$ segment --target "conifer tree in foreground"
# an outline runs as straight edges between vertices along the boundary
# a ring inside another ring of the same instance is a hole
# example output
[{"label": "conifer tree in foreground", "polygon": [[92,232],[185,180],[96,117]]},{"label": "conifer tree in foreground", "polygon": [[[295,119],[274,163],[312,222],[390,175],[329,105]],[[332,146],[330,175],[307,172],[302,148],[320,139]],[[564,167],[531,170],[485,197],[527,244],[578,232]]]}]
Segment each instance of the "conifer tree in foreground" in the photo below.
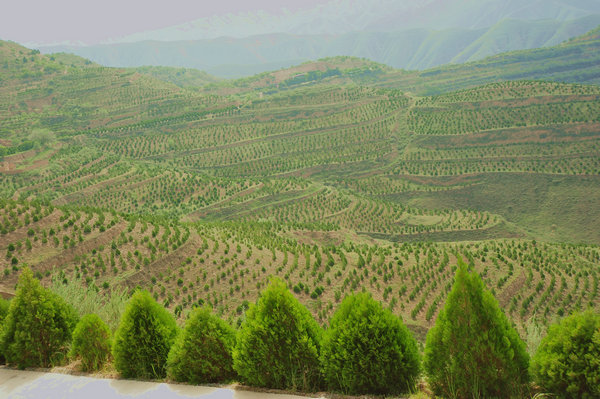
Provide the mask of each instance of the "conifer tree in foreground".
[{"label": "conifer tree in foreground", "polygon": [[588,399],[600,397],[600,315],[588,309],[588,311],[574,314],[562,320],[559,324],[551,326],[546,337],[542,341],[532,360],[532,370],[536,381],[544,391],[549,392],[560,398],[577,398]]},{"label": "conifer tree in foreground", "polygon": [[70,358],[81,358],[82,371],[93,371],[100,370],[106,362],[110,354],[111,346],[111,333],[109,327],[101,319],[98,315],[92,313],[84,315],[76,326],[73,332],[73,337],[70,354]]},{"label": "conifer tree in foreground", "polygon": [[7,363],[15,365],[21,368],[32,367],[48,367],[61,362],[65,360],[72,334],[78,318],[74,309],[63,301],[60,297],[42,287],[29,268],[24,268],[20,276],[15,297],[11,301],[8,313],[3,323],[0,339],[0,349],[6,359]]},{"label": "conifer tree in foreground", "polygon": [[317,389],[321,382],[319,366],[320,343],[322,331],[308,310],[290,292],[283,281],[275,279],[262,293],[256,304],[250,307],[238,335],[236,346],[233,353],[234,367],[244,382],[252,385],[273,388],[309,391]]},{"label": "conifer tree in foreground", "polygon": [[166,365],[168,354],[177,334],[177,326],[173,315],[166,309],[156,302],[147,291],[137,291],[131,298],[127,306],[115,335],[113,347],[113,355],[116,369],[126,378],[164,378],[166,374]]},{"label": "conifer tree in foreground", "polygon": [[324,334],[322,350],[322,367],[324,376],[329,388],[351,394],[366,394],[370,393],[381,394],[407,392],[413,389],[420,372],[420,359],[416,341],[400,319],[366,293],[358,293],[345,298],[333,316],[329,329]]},{"label": "conifer tree in foreground", "polygon": [[429,383],[435,394],[450,398],[508,398],[522,395],[528,381],[528,368],[529,360],[525,345],[500,308],[498,303],[491,293],[487,290],[479,276],[474,272],[470,272],[460,258],[454,284],[443,309],[439,313],[435,326],[428,332],[425,351],[425,368]]},{"label": "conifer tree in foreground", "polygon": [[229,380],[235,377],[233,369],[232,351],[235,343],[236,333],[234,329],[222,319],[212,313],[208,307],[194,309],[186,323],[184,331],[179,334],[169,354],[167,365],[167,372],[169,377],[177,381],[188,382],[195,384],[219,382]]}]

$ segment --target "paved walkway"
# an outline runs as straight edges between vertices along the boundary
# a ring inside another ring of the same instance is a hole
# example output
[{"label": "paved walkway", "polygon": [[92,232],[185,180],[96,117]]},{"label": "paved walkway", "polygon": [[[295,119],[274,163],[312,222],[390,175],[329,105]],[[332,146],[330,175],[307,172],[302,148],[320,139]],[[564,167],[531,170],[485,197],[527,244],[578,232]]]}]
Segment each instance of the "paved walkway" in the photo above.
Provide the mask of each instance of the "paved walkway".
[{"label": "paved walkway", "polygon": [[53,373],[49,373],[30,371],[23,371],[0,368],[0,398],[7,399],[126,399],[179,399],[187,398],[222,399],[306,399],[306,397],[294,395],[272,394],[223,388],[218,388],[124,380],[102,379]]}]

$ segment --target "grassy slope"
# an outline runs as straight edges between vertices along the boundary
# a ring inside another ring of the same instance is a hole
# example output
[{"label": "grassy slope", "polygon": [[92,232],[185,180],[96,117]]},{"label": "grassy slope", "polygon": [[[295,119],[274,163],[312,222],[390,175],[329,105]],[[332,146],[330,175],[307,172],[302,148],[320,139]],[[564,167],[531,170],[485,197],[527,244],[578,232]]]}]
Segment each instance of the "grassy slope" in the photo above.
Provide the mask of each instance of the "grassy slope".
[{"label": "grassy slope", "polygon": [[[548,216],[515,218],[505,207],[506,201],[481,205],[474,198],[455,204],[450,212],[444,201],[423,200],[428,197],[445,198],[462,186],[432,195],[422,190],[447,190],[445,184],[422,184],[418,181],[437,176],[501,175],[513,183],[515,194],[529,188],[531,182],[514,177],[520,172],[542,185],[546,173],[560,177],[598,175],[598,140],[596,127],[600,91],[593,87],[530,82],[494,84],[437,97],[417,98],[392,90],[338,84],[349,74],[390,72],[384,66],[349,57],[338,57],[237,82],[231,88],[257,88],[285,84],[285,90],[269,95],[240,98],[198,94],[127,70],[105,68],[32,54],[24,63],[20,59],[28,50],[5,43],[6,63],[14,74],[4,92],[18,91],[22,110],[7,109],[5,128],[14,143],[31,137],[31,129],[46,129],[52,133],[48,144],[34,148],[29,156],[15,155],[4,158],[5,175],[0,186],[6,197],[45,198],[58,203],[114,208],[125,213],[156,212],[193,220],[209,217],[213,220],[267,220],[316,226],[325,230],[348,229],[368,236],[400,240],[432,239],[445,241],[522,235],[554,240],[597,242],[594,218],[582,218],[586,207],[566,213],[563,200],[547,201]],[[529,202],[512,206],[516,215],[532,214]],[[590,187],[579,177],[571,177],[572,189]],[[582,221],[581,231],[574,234],[569,227],[575,219]],[[18,70],[41,70],[34,77],[18,75]],[[409,204],[389,198],[413,198]],[[504,221],[515,224],[499,228]],[[556,224],[553,234],[546,230]]]},{"label": "grassy slope", "polygon": [[391,200],[401,202],[407,202],[415,206],[436,208],[447,207],[460,209],[465,208],[489,211],[501,215],[509,221],[526,230],[530,236],[549,241],[561,241],[568,237],[570,241],[593,242],[600,242],[600,233],[596,227],[600,222],[600,212],[594,204],[600,203],[600,179],[596,176],[563,176],[520,174],[508,173],[504,174],[489,174],[477,176],[471,186],[433,193],[420,193],[416,192],[394,195]]}]

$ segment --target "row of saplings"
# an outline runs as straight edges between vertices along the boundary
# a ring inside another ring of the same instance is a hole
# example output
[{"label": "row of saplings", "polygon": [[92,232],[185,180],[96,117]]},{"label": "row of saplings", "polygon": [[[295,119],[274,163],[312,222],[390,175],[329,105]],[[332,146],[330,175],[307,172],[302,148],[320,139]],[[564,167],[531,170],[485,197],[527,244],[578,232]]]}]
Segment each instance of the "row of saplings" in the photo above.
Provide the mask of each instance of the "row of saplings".
[{"label": "row of saplings", "polygon": [[561,397],[600,398],[600,316],[589,311],[570,316],[551,328],[539,347],[531,365],[523,342],[479,277],[460,261],[454,284],[434,327],[428,333],[423,362],[416,342],[402,321],[364,292],[345,298],[331,320],[328,328],[323,331],[306,308],[297,301],[281,280],[274,280],[248,312],[238,332],[206,308],[196,308],[191,314],[183,330],[179,331],[173,316],[146,292],[138,291],[130,299],[114,337],[104,322],[94,314],[83,316],[79,322],[75,311],[58,297],[43,288],[27,268],[20,277],[16,296],[2,313],[4,317],[0,338],[0,350],[7,363],[23,368],[54,365],[67,360],[67,350],[71,358],[80,358],[83,369],[98,370],[112,354],[115,368],[126,378],[159,379],[166,378],[195,384],[239,380],[247,384],[263,387],[305,391],[326,389],[353,394],[393,394],[413,391],[424,369],[428,384],[437,396],[452,398],[493,398],[526,397],[531,395],[530,371],[540,389]]}]

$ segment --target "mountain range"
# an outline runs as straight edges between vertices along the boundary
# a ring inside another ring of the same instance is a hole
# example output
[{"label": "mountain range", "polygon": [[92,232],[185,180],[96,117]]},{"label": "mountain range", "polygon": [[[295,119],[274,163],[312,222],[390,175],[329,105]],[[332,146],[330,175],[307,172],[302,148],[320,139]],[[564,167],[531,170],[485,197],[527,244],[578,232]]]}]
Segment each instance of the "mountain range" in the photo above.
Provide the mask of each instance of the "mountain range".
[{"label": "mountain range", "polygon": [[352,32],[340,34],[324,34],[302,35],[286,33],[274,33],[242,38],[223,37],[212,39],[176,41],[148,41],[87,46],[52,46],[39,48],[45,53],[67,52],[79,55],[103,65],[119,67],[156,66],[171,66],[200,69],[222,78],[235,78],[291,66],[310,60],[333,56],[344,55],[366,58],[398,68],[420,70],[450,63],[464,63],[507,51],[552,46],[590,30],[600,24],[600,14],[562,21],[554,19],[536,20],[523,20],[505,19],[488,28],[451,28],[440,30],[420,28],[387,32]]},{"label": "mountain range", "polygon": [[488,28],[505,19],[531,20],[548,19],[564,21],[600,13],[600,2],[593,0],[398,0],[331,0],[321,4],[292,12],[284,10],[278,13],[262,11],[217,15],[207,18],[196,19],[186,23],[155,30],[137,33],[117,40],[119,42],[133,42],[149,40],[169,41],[211,39],[222,37],[240,38],[275,33],[285,33],[297,35],[337,35],[359,31],[370,32],[394,32],[414,29],[441,30],[454,28],[475,29]]}]

